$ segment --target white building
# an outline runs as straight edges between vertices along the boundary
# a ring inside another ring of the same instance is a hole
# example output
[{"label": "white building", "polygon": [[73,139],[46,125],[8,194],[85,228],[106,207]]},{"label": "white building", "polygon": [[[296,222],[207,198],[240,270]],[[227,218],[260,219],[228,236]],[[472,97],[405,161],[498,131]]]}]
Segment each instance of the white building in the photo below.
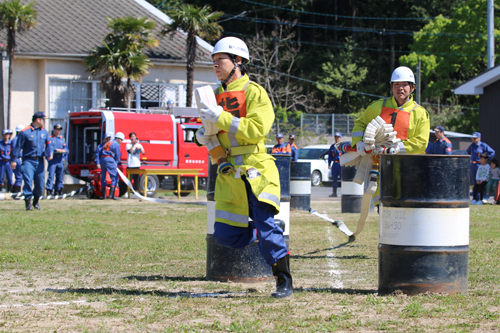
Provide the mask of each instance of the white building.
[{"label": "white building", "polygon": [[[139,17],[146,16],[156,22],[155,34],[161,44],[146,53],[154,65],[143,79],[142,84],[136,83],[137,92],[133,107],[166,106],[166,100],[173,100],[176,106],[185,106],[186,82],[186,36],[180,32],[175,33],[172,39],[168,36],[164,37],[160,35],[161,27],[170,21],[170,18],[144,0],[37,0],[34,8],[38,14],[37,19],[38,25],[23,34],[17,34],[17,45],[15,59],[13,63],[12,98],[10,121],[5,127],[14,129],[18,124],[28,125],[34,112],[43,110],[50,118],[48,130],[56,123],[62,123],[68,111],[104,107],[105,97],[99,86],[99,78],[92,78],[84,65],[83,60],[95,46],[100,46],[105,35],[111,31],[107,26],[108,19],[127,16]],[[195,86],[208,84],[215,86],[217,79],[212,70],[211,54],[212,46],[202,40],[198,40],[198,51],[195,72]],[[4,104],[0,103],[0,114],[4,115],[3,123],[6,123],[7,90],[8,64],[4,56],[2,81],[3,88]],[[4,30],[0,35],[0,42],[6,45],[6,35]],[[32,0],[22,0],[23,5]]]}]

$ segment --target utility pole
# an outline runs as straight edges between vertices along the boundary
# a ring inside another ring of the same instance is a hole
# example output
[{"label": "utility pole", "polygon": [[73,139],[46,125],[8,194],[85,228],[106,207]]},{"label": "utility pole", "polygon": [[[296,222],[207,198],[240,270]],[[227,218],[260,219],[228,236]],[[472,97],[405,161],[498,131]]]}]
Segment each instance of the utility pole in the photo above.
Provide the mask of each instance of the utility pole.
[{"label": "utility pole", "polygon": [[487,0],[487,68],[490,69],[495,66],[494,52],[495,54],[494,31],[494,0]]},{"label": "utility pole", "polygon": [[416,103],[419,104],[420,104],[421,96],[420,91],[421,93],[421,62],[420,58],[418,62],[417,73],[417,86],[416,99]]}]

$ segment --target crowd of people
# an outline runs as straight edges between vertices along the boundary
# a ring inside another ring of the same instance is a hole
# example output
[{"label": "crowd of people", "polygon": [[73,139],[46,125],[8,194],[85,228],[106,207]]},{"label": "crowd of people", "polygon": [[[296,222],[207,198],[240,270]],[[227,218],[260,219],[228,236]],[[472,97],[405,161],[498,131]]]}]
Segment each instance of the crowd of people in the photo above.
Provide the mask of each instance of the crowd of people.
[{"label": "crowd of people", "polygon": [[[16,128],[16,136],[12,139],[13,131],[5,128],[2,132],[3,139],[0,145],[1,162],[0,167],[0,190],[4,189],[4,179],[7,175],[7,191],[13,193],[20,193],[22,184],[22,193],[25,199],[26,210],[40,209],[39,200],[45,187],[48,194],[62,194],[63,186],[64,161],[68,158],[69,151],[64,138],[61,134],[63,127],[59,124],[55,124],[50,135],[45,128],[45,113],[37,112],[33,115],[31,124],[26,127],[19,124]],[[48,179],[45,185],[44,159],[48,161]]]}]

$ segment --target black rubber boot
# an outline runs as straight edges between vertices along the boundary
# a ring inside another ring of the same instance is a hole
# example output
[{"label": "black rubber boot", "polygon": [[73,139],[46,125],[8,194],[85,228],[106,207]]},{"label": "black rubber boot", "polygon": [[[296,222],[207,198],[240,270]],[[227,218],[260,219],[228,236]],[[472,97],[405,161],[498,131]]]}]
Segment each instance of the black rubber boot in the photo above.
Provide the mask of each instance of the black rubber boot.
[{"label": "black rubber boot", "polygon": [[41,210],[41,207],[39,205],[38,200],[39,202],[39,197],[34,197],[33,200],[33,207],[38,210]]},{"label": "black rubber boot", "polygon": [[60,196],[62,196],[63,195],[62,190],[58,190],[57,192],[56,190],[56,194]]},{"label": "black rubber boot", "polygon": [[46,189],[46,194],[47,196],[52,195],[54,195],[53,190],[49,189]]},{"label": "black rubber boot", "polygon": [[12,185],[12,192],[10,193],[19,193],[20,191],[20,186],[18,186],[14,185],[13,187]]},{"label": "black rubber boot", "polygon": [[275,219],[275,223],[282,229],[283,233],[285,232],[285,228],[286,224],[283,220],[277,219]]},{"label": "black rubber boot", "polygon": [[103,188],[102,191],[101,201],[102,200],[108,199],[107,198],[107,188]]},{"label": "black rubber boot", "polygon": [[11,191],[12,189],[12,185],[7,185],[7,191],[5,192],[12,193]]},{"label": "black rubber boot", "polygon": [[115,197],[115,187],[111,187],[110,190],[110,199],[117,200],[121,200],[117,197]]},{"label": "black rubber boot", "polygon": [[337,188],[333,188],[332,193],[329,197],[337,197]]},{"label": "black rubber boot", "polygon": [[4,185],[0,185],[0,193],[3,189]]},{"label": "black rubber boot", "polygon": [[276,288],[277,288],[276,292],[271,295],[274,297],[279,298],[290,297],[293,293],[293,289],[292,278],[289,267],[289,254],[284,257],[279,259],[272,267],[273,274],[276,280]]},{"label": "black rubber boot", "polygon": [[29,211],[33,210],[33,208],[31,202],[31,198],[27,199],[25,199],[25,206],[27,211]]}]

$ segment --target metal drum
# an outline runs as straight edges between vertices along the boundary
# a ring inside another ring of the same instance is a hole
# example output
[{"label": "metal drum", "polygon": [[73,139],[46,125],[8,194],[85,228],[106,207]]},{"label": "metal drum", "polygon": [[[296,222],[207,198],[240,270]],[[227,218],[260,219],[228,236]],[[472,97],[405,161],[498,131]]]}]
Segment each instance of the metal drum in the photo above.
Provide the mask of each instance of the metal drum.
[{"label": "metal drum", "polygon": [[[209,166],[208,186],[207,197],[207,234],[206,238],[207,246],[206,277],[209,280],[240,282],[249,283],[267,281],[274,281],[271,267],[266,263],[259,250],[258,245],[258,240],[246,247],[241,249],[234,249],[218,245],[213,236],[215,220],[215,203],[214,198],[215,186],[215,182],[217,175],[217,164]],[[273,155],[276,159],[276,163],[280,176],[281,193],[280,206],[280,213],[275,216],[275,221],[280,220],[285,221],[285,229],[284,236],[287,247],[289,243],[290,217],[290,194],[289,190],[290,174],[290,155]]]},{"label": "metal drum", "polygon": [[298,210],[309,211],[310,207],[311,193],[311,162],[293,162],[292,160],[290,168],[290,210]]},{"label": "metal drum", "polygon": [[353,167],[348,167],[342,166],[341,171],[341,213],[361,213],[362,202],[364,190],[364,186],[353,182],[356,172],[356,168],[352,166]]},{"label": "metal drum", "polygon": [[469,230],[469,156],[449,155],[381,155],[381,190],[379,224],[379,294],[386,294],[399,290],[408,295],[430,292],[454,294],[467,292],[468,276]]}]

